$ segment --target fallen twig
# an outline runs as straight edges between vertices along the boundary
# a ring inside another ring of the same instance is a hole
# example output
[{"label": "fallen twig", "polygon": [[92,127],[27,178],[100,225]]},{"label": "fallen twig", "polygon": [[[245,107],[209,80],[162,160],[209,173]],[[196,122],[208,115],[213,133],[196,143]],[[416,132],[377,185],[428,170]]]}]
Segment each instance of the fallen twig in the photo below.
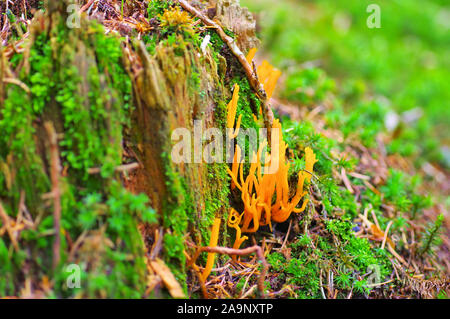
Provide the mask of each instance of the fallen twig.
[{"label": "fallen twig", "polygon": [[290,234],[292,223],[292,219],[290,219],[288,230],[286,234],[285,238],[281,247],[280,250],[282,250],[285,246],[287,242],[288,238]]},{"label": "fallen twig", "polygon": [[375,287],[384,285],[390,283],[394,281],[394,279],[393,279],[380,283],[369,284],[366,286],[371,287]]},{"label": "fallen twig", "polygon": [[3,78],[3,82],[6,83],[14,84],[18,86],[24,90],[27,94],[30,94],[31,92],[27,85],[21,81],[17,79],[9,78]]},{"label": "fallen twig", "polygon": [[241,298],[244,299],[253,294],[253,293],[257,287],[257,285],[253,285],[253,286],[249,288],[247,292],[244,293],[246,294],[243,294]]},{"label": "fallen twig", "polygon": [[[253,269],[253,270],[247,277],[241,291],[241,295],[242,297],[240,298],[244,298],[244,297],[248,292],[247,293],[243,293],[247,285],[250,278],[254,273],[256,270],[256,268]],[[249,290],[250,291],[252,288],[249,289]]]},{"label": "fallen twig", "polygon": [[[115,167],[115,171],[118,172],[123,172],[131,170],[138,168],[140,164],[138,163],[129,163],[131,164],[126,164]],[[89,168],[88,171],[89,174],[98,174],[101,172],[101,168],[97,167],[93,167],[95,168]]]},{"label": "fallen twig", "polygon": [[262,84],[259,81],[253,68],[247,60],[246,57],[239,48],[233,38],[227,35],[219,24],[218,24],[204,15],[198,10],[192,6],[185,0],[177,0],[181,7],[193,15],[197,17],[207,26],[215,29],[219,36],[224,41],[243,67],[249,82],[251,86],[262,102],[262,108],[265,127],[268,131],[268,141],[270,141],[270,131],[274,117],[268,101],[267,95]]},{"label": "fallen twig", "polygon": [[0,216],[4,225],[5,228],[16,251],[19,251],[19,247],[16,239],[10,225],[9,221],[9,217],[3,207],[1,203],[0,204]]},{"label": "fallen twig", "polygon": [[341,173],[341,177],[343,181],[345,186],[350,193],[353,194],[354,194],[354,190],[353,189],[350,181],[347,176],[346,172],[344,168],[342,168]]},{"label": "fallen twig", "polygon": [[393,221],[390,221],[388,224],[384,233],[384,236],[381,248],[383,250],[385,246],[387,238],[388,238],[388,233],[390,228],[393,223]]},{"label": "fallen twig", "polygon": [[80,12],[83,12],[89,9],[92,4],[93,4],[95,0],[89,0],[84,6],[80,8]]}]

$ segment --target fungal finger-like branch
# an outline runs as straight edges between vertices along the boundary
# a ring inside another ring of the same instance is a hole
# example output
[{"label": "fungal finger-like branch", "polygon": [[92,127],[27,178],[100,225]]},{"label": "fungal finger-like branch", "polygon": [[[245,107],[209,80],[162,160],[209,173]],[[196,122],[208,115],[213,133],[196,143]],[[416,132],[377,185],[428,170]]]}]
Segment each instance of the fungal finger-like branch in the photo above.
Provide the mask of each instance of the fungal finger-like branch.
[{"label": "fungal finger-like branch", "polygon": [[195,260],[191,259],[191,258],[184,250],[184,254],[186,257],[189,265],[191,265],[199,281],[200,287],[200,288],[205,299],[208,299],[208,295],[203,277],[201,272],[199,268],[195,263]]},{"label": "fungal finger-like branch", "polygon": [[237,110],[239,96],[239,92],[240,88],[238,84],[235,84],[232,99],[229,103],[227,107],[227,129],[231,130],[230,139],[233,139],[237,137],[239,132],[241,120],[242,118],[242,114],[240,114],[238,119],[236,123],[236,127],[233,131],[234,126],[235,118]]},{"label": "fungal finger-like branch", "polygon": [[[210,247],[214,247],[217,245],[219,233],[220,228],[221,220],[220,218],[215,218],[213,226],[211,233],[210,243]],[[213,267],[214,263],[215,254],[213,253],[209,253],[207,259],[206,267],[205,268],[203,274],[202,272],[203,281],[206,281]]]},{"label": "fungal finger-like branch", "polygon": [[261,100],[262,104],[263,116],[265,127],[267,128],[270,142],[270,130],[274,117],[268,101],[268,97],[262,83],[258,79],[254,71],[252,66],[248,61],[246,57],[239,48],[233,38],[227,35],[219,24],[210,19],[203,14],[184,0],[177,0],[181,7],[193,15],[197,17],[207,26],[215,29],[220,37],[227,45],[230,50],[240,63],[244,70],[251,86]]},{"label": "fungal finger-like branch", "polygon": [[264,285],[265,277],[269,269],[269,265],[265,259],[263,250],[259,245],[255,245],[250,247],[242,249],[236,249],[218,246],[212,247],[207,246],[198,248],[195,254],[190,261],[188,266],[193,266],[196,260],[202,252],[215,253],[224,254],[232,256],[235,255],[239,256],[243,256],[255,253],[258,258],[261,262],[263,267],[258,280],[258,288],[262,297],[265,297],[264,290]]}]

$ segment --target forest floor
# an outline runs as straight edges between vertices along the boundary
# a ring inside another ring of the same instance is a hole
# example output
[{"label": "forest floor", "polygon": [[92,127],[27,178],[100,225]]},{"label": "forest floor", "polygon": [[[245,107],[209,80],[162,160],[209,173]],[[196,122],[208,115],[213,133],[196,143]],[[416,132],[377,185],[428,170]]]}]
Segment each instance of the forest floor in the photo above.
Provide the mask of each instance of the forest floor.
[{"label": "forest floor", "polygon": [[[342,96],[347,94],[322,69],[296,64],[282,75],[271,103],[275,116],[282,124],[284,140],[288,146],[288,157],[294,172],[305,168],[305,159],[301,155],[306,147],[312,147],[318,159],[308,191],[309,203],[304,213],[292,215],[286,222],[275,224],[272,230],[265,226],[255,233],[248,234],[247,246],[256,245],[262,248],[263,256],[241,256],[238,262],[228,256],[229,252],[223,250],[207,280],[202,283],[197,274],[205,268],[199,266],[189,269],[186,288],[175,281],[170,269],[162,262],[154,260],[155,255],[163,255],[164,251],[157,239],[148,246],[147,265],[149,272],[145,296],[166,297],[168,292],[174,297],[186,294],[191,297],[234,298],[251,298],[263,295],[270,298],[449,298],[450,289],[450,221],[448,197],[450,193],[450,172],[441,161],[430,158],[421,158],[420,152],[404,155],[392,148],[411,123],[405,118],[392,118],[392,109],[374,96],[352,96],[352,103],[359,106],[350,110],[342,105]],[[139,1],[89,0],[82,3],[81,10],[102,23],[107,32],[125,34],[141,38],[160,31],[161,15],[149,16],[150,12],[161,10],[161,1]],[[27,13],[20,4],[10,8],[9,21],[16,16],[13,29],[2,29],[1,38],[8,58],[21,51],[31,17],[30,10],[38,5],[32,1],[27,1]],[[239,207],[238,194],[232,191],[229,197],[231,207]],[[263,58],[272,56],[270,52],[262,50],[255,58],[255,63],[259,65]],[[201,38],[205,33],[196,16],[197,21],[193,27]],[[269,266],[262,288],[259,281],[264,273],[264,262]],[[199,247],[188,239],[187,244],[190,252]],[[7,234],[0,227],[0,237]],[[0,25],[7,25],[3,16]],[[173,10],[174,5],[163,10]],[[34,294],[39,297],[43,290]]]}]

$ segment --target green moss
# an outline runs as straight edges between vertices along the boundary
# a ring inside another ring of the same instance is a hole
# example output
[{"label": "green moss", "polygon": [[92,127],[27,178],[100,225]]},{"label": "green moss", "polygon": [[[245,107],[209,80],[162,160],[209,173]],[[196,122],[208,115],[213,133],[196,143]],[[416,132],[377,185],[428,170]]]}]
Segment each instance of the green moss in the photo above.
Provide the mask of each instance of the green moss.
[{"label": "green moss", "polygon": [[209,185],[215,185],[211,187],[205,195],[205,209],[206,227],[201,229],[203,242],[208,243],[210,236],[210,230],[209,226],[212,225],[215,217],[222,219],[223,230],[220,237],[223,245],[227,245],[228,239],[228,232],[225,226],[227,222],[229,209],[230,179],[226,169],[226,163],[213,163],[207,165]]},{"label": "green moss", "polygon": [[270,265],[271,266],[271,270],[277,272],[284,271],[285,269],[286,263],[286,259],[281,253],[276,252],[269,254],[267,257],[267,261]]},{"label": "green moss", "polygon": [[190,217],[192,222],[194,217],[192,216],[194,211],[191,198],[186,186],[184,179],[180,175],[171,165],[170,155],[163,153],[162,158],[165,165],[165,170],[167,193],[167,199],[163,206],[163,226],[171,232],[165,234],[164,239],[165,260],[178,281],[186,292],[187,288],[186,281],[186,258],[183,252],[185,243],[185,235],[188,229],[188,224]]},{"label": "green moss", "polygon": [[209,36],[210,34],[210,43],[213,49],[213,51],[219,54],[224,46],[225,44],[224,42],[218,34],[218,33],[213,30],[209,30],[208,33]]},{"label": "green moss", "polygon": [[[115,167],[120,164],[121,154],[116,151],[121,148],[122,132],[122,126],[128,125],[126,114],[130,107],[129,103],[131,96],[131,83],[121,64],[121,58],[122,54],[118,38],[104,36],[101,32],[102,28],[99,24],[93,24],[92,28],[97,31],[88,40],[89,47],[95,48],[95,55],[98,61],[98,68],[89,67],[87,71],[87,83],[84,83],[84,79],[74,63],[76,58],[74,54],[68,53],[65,61],[68,66],[61,71],[61,76],[70,80],[61,87],[56,87],[58,93],[55,98],[62,106],[62,112],[65,129],[68,133],[62,143],[63,152],[72,168],[80,172],[81,177],[85,180],[89,178],[87,170],[93,167],[101,167],[101,173],[102,177],[110,176],[113,172]],[[88,83],[90,90],[87,95],[80,92],[80,88]],[[105,104],[110,104],[109,110],[105,109]],[[111,77],[105,77],[101,74],[109,74]],[[77,52],[75,49],[69,52]],[[60,50],[65,51],[65,47]]]},{"label": "green moss", "polygon": [[[121,163],[122,145],[122,134],[128,125],[131,106],[131,82],[121,62],[122,54],[119,38],[105,35],[103,27],[91,22],[80,30],[69,30],[55,18],[53,26],[49,33],[45,31],[38,33],[31,47],[29,73],[19,69],[20,80],[30,88],[30,95],[25,94],[18,85],[7,85],[5,104],[0,105],[0,195],[4,207],[10,216],[15,217],[21,191],[25,194],[26,206],[34,221],[40,221],[35,229],[27,229],[21,232],[18,239],[21,250],[15,252],[8,239],[0,241],[0,295],[17,295],[23,286],[19,279],[25,276],[35,282],[41,282],[43,276],[54,279],[54,285],[50,297],[73,297],[77,294],[87,297],[136,298],[144,296],[146,268],[144,261],[144,249],[142,239],[137,227],[139,223],[156,223],[156,214],[149,206],[147,195],[133,195],[126,191],[116,178],[113,168]],[[42,195],[51,192],[46,169],[48,164],[47,147],[41,142],[48,139],[40,123],[49,120],[63,126],[57,128],[63,137],[60,146],[62,166],[68,168],[66,176],[60,179],[62,215],[61,222],[61,259],[57,269],[52,270],[52,249],[54,224],[51,205],[42,203]],[[82,245],[92,244],[94,238],[102,243],[89,254],[83,253],[83,245],[69,262],[69,243],[66,239],[76,240],[85,231],[87,236]],[[68,262],[79,264],[82,274],[81,289],[68,289],[66,285],[66,267]],[[87,173],[88,168],[101,167],[101,174],[93,176]],[[12,59],[14,67],[19,67],[18,61],[24,59],[21,55]],[[26,262],[27,274],[22,273]],[[10,153],[15,157],[11,165]]]},{"label": "green moss", "polygon": [[309,258],[305,255],[302,254],[301,258],[298,259],[294,258],[290,260],[286,268],[286,273],[290,275],[288,282],[296,285],[300,285],[302,288],[299,292],[299,298],[305,299],[306,298],[320,298],[319,293],[320,282],[319,278],[320,270],[317,264],[316,264]]},{"label": "green moss", "polygon": [[200,73],[194,62],[191,72],[189,79],[188,77],[188,83],[189,93],[192,97],[193,96],[197,95],[201,89],[201,77]]},{"label": "green moss", "polygon": [[[326,222],[329,234],[323,234],[319,236],[300,235],[296,241],[292,242],[289,246],[291,250],[291,258],[287,261],[285,256],[277,252],[268,255],[267,260],[271,267],[271,271],[278,273],[274,284],[280,286],[272,289],[278,289],[285,283],[302,289],[295,290],[298,298],[322,298],[320,287],[320,275],[325,282],[328,271],[337,271],[335,282],[343,292],[350,290],[352,286],[359,286],[359,293],[363,294],[370,293],[370,288],[365,281],[360,281],[355,274],[365,275],[373,266],[379,267],[381,280],[391,273],[390,263],[384,250],[372,249],[367,239],[356,238],[352,232],[351,223],[335,219]],[[346,297],[344,293],[339,297]]]},{"label": "green moss", "polygon": [[261,105],[260,101],[250,86],[249,82],[245,76],[240,75],[239,77],[235,77],[231,82],[231,86],[232,88],[236,82],[240,86],[238,106],[237,110],[236,119],[242,114],[241,128],[245,129],[249,128],[253,128],[258,130],[261,126],[254,119],[254,115],[260,117],[259,113]]},{"label": "green moss", "polygon": [[[228,182],[228,178],[224,164],[208,164],[208,179],[211,179],[210,186],[204,196],[204,203],[205,207],[201,214],[201,219],[199,220],[192,198],[194,196],[188,187],[184,178],[170,165],[171,161],[168,155],[164,152],[163,157],[163,162],[166,163],[165,170],[168,197],[163,209],[164,213],[163,222],[164,227],[170,232],[164,235],[164,248],[166,261],[180,284],[187,290],[186,281],[186,259],[183,252],[185,248],[186,235],[191,227],[193,232],[200,232],[200,238],[194,238],[194,240],[200,240],[197,245],[208,245],[210,237],[210,228],[213,223],[215,217],[221,217],[216,215],[228,207],[228,197],[229,191]],[[224,238],[228,238],[224,234]]]},{"label": "green moss", "polygon": [[[6,88],[7,95],[3,105],[0,105],[0,130],[2,133],[0,137],[0,164],[3,163],[3,168],[0,172],[0,195],[10,198],[9,204],[16,210],[19,200],[20,192],[24,189],[26,197],[26,202],[29,207],[36,209],[41,202],[40,193],[47,191],[49,188],[49,181],[43,169],[43,164],[37,153],[37,147],[35,139],[33,137],[36,132],[34,122],[38,116],[42,111],[42,106],[38,106],[29,95],[24,92],[23,89],[16,85],[8,85]],[[37,91],[46,93],[45,89],[39,90],[42,85],[33,83],[28,83],[32,93]],[[7,179],[14,189],[8,190],[6,183]],[[10,169],[5,169],[6,164],[12,160]],[[44,62],[41,66],[48,66]],[[15,175],[14,181],[10,179]]]},{"label": "green moss", "polygon": [[158,28],[144,35],[143,39],[147,46],[148,51],[153,55],[157,44],[167,42],[171,46],[176,46],[176,52],[183,56],[184,52],[184,47],[187,42],[192,43],[195,47],[200,48],[201,40],[195,28],[192,27],[191,23],[187,20],[180,24],[164,25],[164,21],[163,15],[166,10],[170,10],[174,11],[179,9],[181,12],[181,6],[175,2],[155,0],[157,1],[151,1],[148,6],[148,18],[152,24],[158,24]]},{"label": "green moss", "polygon": [[147,11],[149,19],[155,18],[164,13],[164,11],[170,7],[171,6],[170,1],[162,0],[153,0],[148,2],[148,6]]}]

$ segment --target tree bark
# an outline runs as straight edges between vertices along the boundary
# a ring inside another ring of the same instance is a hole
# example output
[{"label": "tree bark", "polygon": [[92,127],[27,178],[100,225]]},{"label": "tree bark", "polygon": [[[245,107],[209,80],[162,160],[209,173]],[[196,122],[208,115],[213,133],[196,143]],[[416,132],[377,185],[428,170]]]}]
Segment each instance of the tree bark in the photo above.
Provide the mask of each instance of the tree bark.
[{"label": "tree bark", "polygon": [[[61,188],[61,201],[55,209],[61,210],[61,227],[66,227],[69,216],[75,215],[72,227],[64,230],[66,237],[61,245],[57,235],[53,259],[55,271],[59,271],[58,262],[68,262],[67,255],[93,267],[103,267],[93,255],[83,255],[81,251],[91,237],[101,236],[105,247],[117,245],[108,238],[113,222],[107,207],[111,207],[111,199],[118,200],[111,194],[115,180],[134,194],[146,194],[150,200],[148,204],[158,212],[158,222],[141,222],[141,231],[148,250],[152,250],[157,239],[156,228],[162,240],[159,254],[174,273],[178,282],[186,288],[187,273],[185,253],[193,254],[195,250],[191,245],[208,246],[210,228],[215,218],[222,218],[219,244],[227,246],[226,218],[229,207],[229,178],[226,171],[227,163],[175,163],[170,156],[173,144],[171,134],[175,128],[185,128],[194,135],[194,121],[200,121],[203,131],[209,128],[220,128],[225,135],[226,106],[231,96],[229,80],[234,76],[231,64],[239,64],[230,53],[226,59],[209,47],[203,52],[187,39],[176,38],[183,45],[157,44],[154,56],[149,54],[142,40],[135,39],[133,43],[122,42],[120,68],[106,51],[114,49],[101,47],[105,42],[102,29],[97,29],[85,16],[81,20],[81,28],[69,28],[66,23],[69,0],[59,1],[46,0],[46,13],[38,12],[30,28],[30,34],[19,64],[15,65],[0,51],[0,126],[8,131],[0,145],[0,183],[4,188],[0,193],[0,199],[9,213],[27,208],[37,228],[42,219],[52,215],[50,191],[57,185]],[[102,197],[96,221],[98,228],[82,233],[79,225],[83,207],[75,204],[86,200],[86,190],[96,190]],[[57,182],[52,165],[55,154],[55,143],[49,143],[44,123],[52,123],[58,137],[62,170]],[[118,78],[122,71],[131,82],[131,107],[124,111],[126,81]],[[9,111],[15,119],[23,118],[23,127],[8,126]],[[5,84],[5,78],[13,77],[30,90],[27,94],[19,85]],[[25,240],[19,240],[21,245],[31,245],[30,254],[43,254],[37,248]],[[137,243],[126,243],[125,251],[140,249]],[[120,165],[134,168],[129,171],[117,170]],[[54,221],[57,234],[60,228],[58,219]],[[24,205],[19,204],[23,191]],[[202,139],[201,148],[209,142]],[[18,266],[16,276],[22,271]],[[39,275],[32,280],[40,281]],[[24,142],[17,148],[13,145]],[[159,255],[153,251],[152,257]]]}]

